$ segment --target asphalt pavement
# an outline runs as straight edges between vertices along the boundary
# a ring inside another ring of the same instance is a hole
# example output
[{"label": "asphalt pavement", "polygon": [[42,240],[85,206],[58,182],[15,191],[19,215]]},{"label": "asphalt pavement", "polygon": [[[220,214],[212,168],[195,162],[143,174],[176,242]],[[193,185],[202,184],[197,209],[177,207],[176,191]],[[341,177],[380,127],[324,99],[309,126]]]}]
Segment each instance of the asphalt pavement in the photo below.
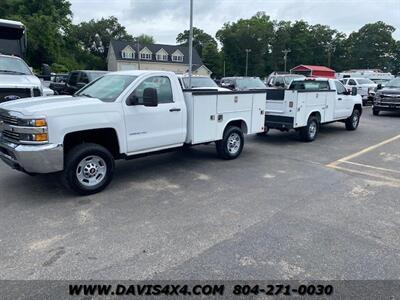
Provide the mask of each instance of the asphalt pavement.
[{"label": "asphalt pavement", "polygon": [[103,193],[86,197],[77,197],[64,189],[52,175],[31,177],[10,169],[4,164],[0,163],[0,279],[273,279],[400,279],[400,115],[391,113],[372,116],[371,108],[366,108],[358,131],[346,131],[343,123],[330,124],[323,127],[316,141],[312,143],[302,143],[296,133],[283,133],[273,130],[266,137],[247,136],[244,152],[236,161],[225,161],[217,159],[214,145],[201,146],[182,151],[128,161],[118,162],[113,182]]}]

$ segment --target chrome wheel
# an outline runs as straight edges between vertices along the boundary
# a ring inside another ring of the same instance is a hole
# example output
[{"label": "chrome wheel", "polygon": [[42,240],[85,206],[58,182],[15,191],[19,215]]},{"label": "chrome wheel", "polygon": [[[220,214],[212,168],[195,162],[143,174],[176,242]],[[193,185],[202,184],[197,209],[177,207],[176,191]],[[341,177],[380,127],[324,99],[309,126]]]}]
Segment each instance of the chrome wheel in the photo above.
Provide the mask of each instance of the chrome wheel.
[{"label": "chrome wheel", "polygon": [[313,122],[310,123],[309,128],[309,134],[310,138],[314,138],[317,132],[317,123],[313,121]]},{"label": "chrome wheel", "polygon": [[107,170],[107,166],[103,158],[94,155],[92,156],[88,156],[81,160],[77,167],[76,171],[76,175],[79,182],[83,185],[87,187],[92,187],[97,185],[103,181],[106,177]]},{"label": "chrome wheel", "polygon": [[232,132],[228,138],[227,148],[229,153],[233,155],[237,153],[239,151],[241,144],[241,139],[239,135],[235,132]]}]

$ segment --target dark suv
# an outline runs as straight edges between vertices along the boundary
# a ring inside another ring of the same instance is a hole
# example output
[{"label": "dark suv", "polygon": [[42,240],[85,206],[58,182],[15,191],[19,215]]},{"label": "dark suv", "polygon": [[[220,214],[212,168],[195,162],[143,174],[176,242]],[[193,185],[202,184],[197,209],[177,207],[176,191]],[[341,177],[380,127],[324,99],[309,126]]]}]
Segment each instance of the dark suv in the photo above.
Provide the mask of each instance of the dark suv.
[{"label": "dark suv", "polygon": [[49,87],[54,90],[57,94],[68,95],[72,95],[76,92],[82,88],[87,84],[102,76],[107,73],[106,71],[79,70],[73,71],[69,73],[68,77],[65,82],[59,83],[52,83]]},{"label": "dark suv", "polygon": [[380,111],[396,111],[400,112],[400,78],[396,78],[391,80],[382,87],[379,83],[373,102],[373,115],[379,115]]}]

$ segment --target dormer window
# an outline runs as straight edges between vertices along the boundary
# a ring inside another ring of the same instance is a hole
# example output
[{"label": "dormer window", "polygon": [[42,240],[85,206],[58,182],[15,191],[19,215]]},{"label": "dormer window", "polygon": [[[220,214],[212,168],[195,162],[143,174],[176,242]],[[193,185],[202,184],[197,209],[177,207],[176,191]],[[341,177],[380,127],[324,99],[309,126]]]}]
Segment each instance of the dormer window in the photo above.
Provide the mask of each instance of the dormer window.
[{"label": "dormer window", "polygon": [[184,58],[184,56],[181,51],[177,50],[172,54],[171,58],[172,56],[172,61],[177,62],[183,62]]},{"label": "dormer window", "polygon": [[144,48],[140,51],[140,59],[145,60],[152,60],[152,52],[146,47]]},{"label": "dormer window", "polygon": [[131,48],[133,47],[128,46],[126,47],[122,50],[121,55],[123,59],[134,59],[135,57],[135,51]]},{"label": "dormer window", "polygon": [[162,47],[158,52],[157,50],[156,56],[156,60],[159,61],[168,61],[168,54]]}]

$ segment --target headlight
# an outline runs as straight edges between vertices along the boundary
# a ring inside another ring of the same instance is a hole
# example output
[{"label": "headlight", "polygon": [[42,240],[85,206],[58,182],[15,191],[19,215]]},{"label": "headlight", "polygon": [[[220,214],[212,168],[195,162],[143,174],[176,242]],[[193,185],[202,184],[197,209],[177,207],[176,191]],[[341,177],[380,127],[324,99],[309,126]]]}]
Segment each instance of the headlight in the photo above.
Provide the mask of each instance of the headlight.
[{"label": "headlight", "polygon": [[19,137],[21,142],[47,142],[48,140],[48,133],[40,133],[34,134],[20,133]]},{"label": "headlight", "polygon": [[20,126],[35,127],[43,127],[47,126],[47,124],[46,119],[21,119],[19,120],[19,124]]}]

